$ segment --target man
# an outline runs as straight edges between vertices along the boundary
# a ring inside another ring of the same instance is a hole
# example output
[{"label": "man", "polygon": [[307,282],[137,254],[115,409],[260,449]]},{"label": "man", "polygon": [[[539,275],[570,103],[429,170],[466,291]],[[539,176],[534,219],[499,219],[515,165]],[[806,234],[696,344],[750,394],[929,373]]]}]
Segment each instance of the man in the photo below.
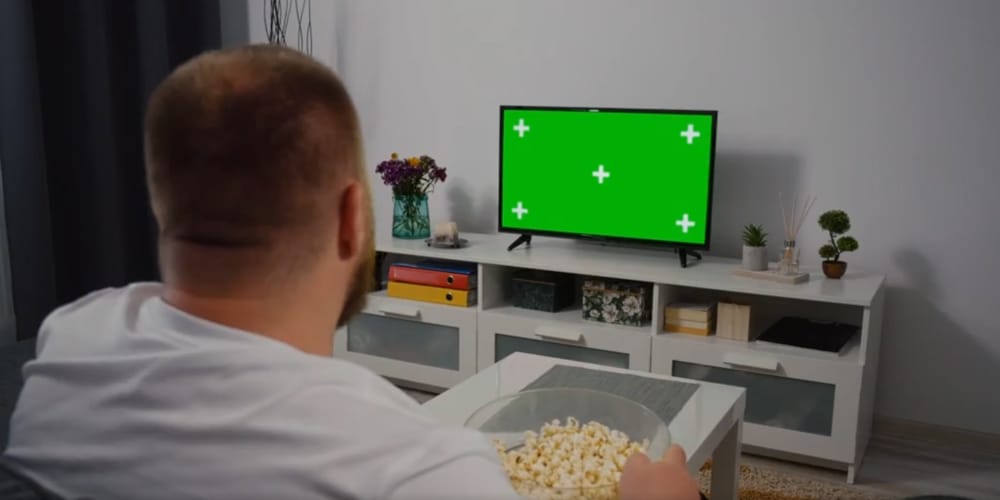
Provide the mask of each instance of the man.
[{"label": "man", "polygon": [[[95,292],[52,313],[40,328],[38,359],[25,367],[26,384],[12,421],[12,438],[5,457],[20,471],[64,497],[169,499],[506,498],[515,496],[489,442],[478,432],[439,425],[402,392],[363,368],[330,357],[333,332],[361,309],[373,270],[372,216],[357,115],[347,92],[332,72],[303,54],[284,48],[257,46],[203,54],[178,68],[157,89],[150,100],[145,127],[147,181],[157,222],[163,281]],[[687,498],[696,491],[678,448],[667,463],[652,463],[643,456],[632,458],[621,490],[634,498]]]}]

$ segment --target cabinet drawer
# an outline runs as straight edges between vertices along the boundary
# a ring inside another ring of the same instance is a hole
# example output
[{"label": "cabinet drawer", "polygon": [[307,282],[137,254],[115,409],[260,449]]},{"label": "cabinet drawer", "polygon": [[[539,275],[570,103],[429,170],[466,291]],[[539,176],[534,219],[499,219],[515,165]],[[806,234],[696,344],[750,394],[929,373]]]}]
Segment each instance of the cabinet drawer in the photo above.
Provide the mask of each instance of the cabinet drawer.
[{"label": "cabinet drawer", "polygon": [[360,364],[379,374],[399,381],[440,388],[450,387],[476,372],[476,310],[383,297],[373,293],[365,310],[337,332],[334,343],[334,355]]},{"label": "cabinet drawer", "polygon": [[652,342],[651,372],[741,387],[747,390],[743,444],[833,460],[848,462],[853,461],[860,388],[863,366],[855,363],[819,362],[811,358],[776,352],[764,352],[736,342],[686,339],[676,334],[656,335]]},{"label": "cabinet drawer", "polygon": [[363,313],[348,324],[346,334],[348,352],[380,357],[454,371],[459,370],[460,360],[460,331],[458,327]]},{"label": "cabinet drawer", "polygon": [[522,337],[497,332],[493,334],[494,344],[494,361],[498,361],[515,352],[521,352],[602,365],[620,368],[628,368],[630,355],[626,353],[593,348],[584,346]]},{"label": "cabinet drawer", "polygon": [[568,314],[558,315],[553,319],[544,318],[549,313],[527,312],[496,312],[487,310],[480,313],[478,329],[479,334],[478,351],[479,366],[488,366],[514,352],[523,352],[623,368],[648,371],[650,354],[650,334],[647,329],[584,324],[583,321],[559,321],[560,317],[565,318]]},{"label": "cabinet drawer", "polygon": [[730,368],[724,368],[675,360],[672,364],[672,376],[742,387],[747,390],[747,401],[745,411],[745,422],[826,436],[832,436],[835,385],[831,384],[778,376]]}]

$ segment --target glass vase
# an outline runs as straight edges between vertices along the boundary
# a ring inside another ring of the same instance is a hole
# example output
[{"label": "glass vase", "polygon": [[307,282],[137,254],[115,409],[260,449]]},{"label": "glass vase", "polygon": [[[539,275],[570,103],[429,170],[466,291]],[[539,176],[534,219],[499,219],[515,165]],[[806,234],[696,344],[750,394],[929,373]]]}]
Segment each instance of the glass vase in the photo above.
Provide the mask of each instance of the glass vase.
[{"label": "glass vase", "polygon": [[794,275],[799,273],[799,251],[796,246],[796,242],[792,240],[790,241],[785,241],[781,260],[779,264],[779,273],[785,275]]},{"label": "glass vase", "polygon": [[430,226],[428,200],[425,194],[416,195],[394,195],[394,201],[392,234],[394,238],[415,239],[430,238]]}]

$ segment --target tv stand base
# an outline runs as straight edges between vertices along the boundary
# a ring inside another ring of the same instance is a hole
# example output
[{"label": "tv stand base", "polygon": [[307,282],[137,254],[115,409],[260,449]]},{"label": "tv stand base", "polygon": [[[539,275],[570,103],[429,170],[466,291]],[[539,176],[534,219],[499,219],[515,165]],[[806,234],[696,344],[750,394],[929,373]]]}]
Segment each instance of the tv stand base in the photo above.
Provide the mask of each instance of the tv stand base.
[{"label": "tv stand base", "polygon": [[530,248],[532,237],[532,235],[526,234],[522,234],[510,245],[508,246],[507,251],[512,251],[513,250],[522,244],[525,244],[525,246]]},{"label": "tv stand base", "polygon": [[702,256],[700,252],[693,250],[685,249],[675,249],[679,256],[680,262],[682,268],[687,268],[687,257],[689,256],[693,257],[697,260],[702,260]]}]

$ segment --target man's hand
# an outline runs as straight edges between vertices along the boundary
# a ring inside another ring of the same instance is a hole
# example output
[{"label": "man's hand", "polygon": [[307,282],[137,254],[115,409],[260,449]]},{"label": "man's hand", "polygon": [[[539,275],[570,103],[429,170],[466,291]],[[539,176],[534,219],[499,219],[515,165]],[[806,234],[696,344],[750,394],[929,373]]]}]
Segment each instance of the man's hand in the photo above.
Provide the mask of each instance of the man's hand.
[{"label": "man's hand", "polygon": [[619,491],[621,500],[699,500],[699,490],[695,481],[689,473],[684,450],[679,445],[673,445],[665,453],[661,461],[653,462],[644,453],[636,453],[629,458],[624,467],[620,481]]}]

